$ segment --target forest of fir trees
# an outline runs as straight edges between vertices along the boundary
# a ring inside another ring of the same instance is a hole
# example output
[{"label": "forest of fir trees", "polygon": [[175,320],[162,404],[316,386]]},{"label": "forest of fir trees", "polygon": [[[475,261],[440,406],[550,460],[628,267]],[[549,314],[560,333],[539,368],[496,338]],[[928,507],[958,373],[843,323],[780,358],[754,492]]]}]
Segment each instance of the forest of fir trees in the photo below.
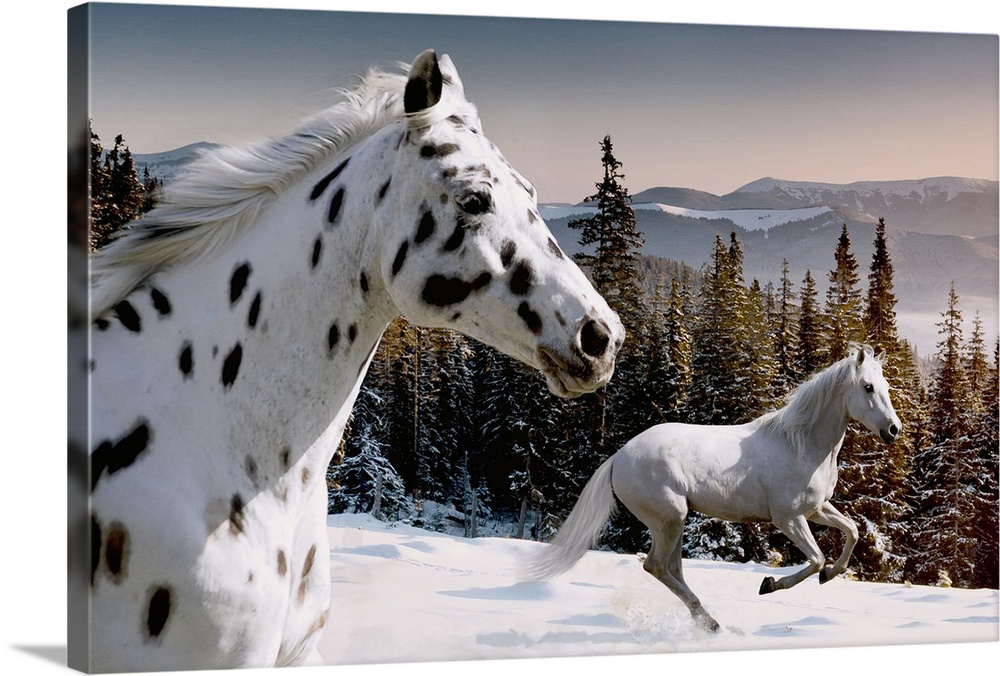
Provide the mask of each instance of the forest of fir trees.
[{"label": "forest of fir trees", "polygon": [[[612,382],[599,392],[567,401],[550,395],[539,375],[494,350],[454,332],[418,328],[399,318],[387,328],[364,382],[341,447],[328,472],[329,512],[355,511],[443,530],[446,517],[461,523],[468,537],[486,522],[506,524],[509,536],[545,540],[553,534],[596,467],[631,437],[654,424],[671,421],[711,424],[743,423],[782,405],[788,393],[812,374],[845,355],[851,343],[866,342],[885,355],[884,371],[905,434],[889,446],[852,423],[839,456],[840,478],[834,502],[859,525],[860,539],[848,574],[860,580],[998,588],[998,338],[990,345],[978,315],[968,336],[954,287],[938,324],[939,339],[931,373],[923,377],[913,348],[897,333],[892,264],[883,221],[878,222],[865,289],[845,224],[832,248],[831,269],[792,280],[784,260],[778,285],[743,279],[743,253],[736,233],[715,239],[709,263],[697,271],[682,263],[638,254],[643,243],[609,136],[601,142],[603,177],[589,201],[599,207],[594,217],[571,222],[586,252],[575,257],[622,320],[628,332]],[[145,174],[141,180],[122,137],[107,152],[91,133],[91,249],[101,247],[115,231],[153,207],[159,182]],[[795,564],[803,557],[785,537],[766,524],[731,524],[692,513],[686,526],[685,557]],[[603,532],[600,547],[621,552],[644,552],[649,543],[643,526],[622,509]],[[825,552],[840,548],[839,532],[813,526]],[[443,505],[439,511],[421,509],[425,503]]]},{"label": "forest of fir trees", "polygon": [[[990,347],[977,316],[967,338],[954,290],[938,325],[940,337],[933,373],[924,377],[913,347],[897,333],[892,263],[882,219],[878,222],[866,286],[845,225],[831,247],[831,269],[792,280],[784,260],[778,285],[743,279],[743,253],[736,233],[715,239],[709,264],[697,270],[678,262],[638,255],[642,242],[610,137],[601,143],[604,176],[588,201],[599,207],[594,217],[571,222],[585,251],[576,258],[626,326],[628,336],[611,383],[598,393],[567,401],[549,395],[541,378],[497,351],[453,332],[417,328],[400,319],[389,326],[366,378],[339,456],[330,467],[330,512],[372,512],[385,520],[404,520],[429,528],[444,528],[419,508],[427,501],[448,506],[444,513],[463,515],[467,535],[488,521],[509,523],[512,537],[546,540],[553,534],[597,466],[631,437],[654,424],[671,421],[711,424],[743,423],[782,405],[788,393],[812,374],[847,354],[851,343],[868,343],[885,356],[884,370],[905,435],[890,446],[852,423],[839,457],[840,480],[834,501],[859,524],[860,538],[849,573],[860,580],[997,588],[997,341]],[[804,560],[783,534],[766,524],[733,524],[692,514],[686,527],[685,556],[789,565]],[[621,552],[642,552],[649,546],[644,527],[623,509],[603,532],[600,547]],[[825,552],[840,548],[840,532],[813,526]]]}]

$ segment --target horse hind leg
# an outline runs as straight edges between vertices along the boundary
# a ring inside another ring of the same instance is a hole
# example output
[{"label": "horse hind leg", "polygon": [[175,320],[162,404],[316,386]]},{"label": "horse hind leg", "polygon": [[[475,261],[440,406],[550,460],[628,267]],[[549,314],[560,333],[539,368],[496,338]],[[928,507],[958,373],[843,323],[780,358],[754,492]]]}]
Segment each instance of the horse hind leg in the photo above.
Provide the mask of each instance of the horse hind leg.
[{"label": "horse hind leg", "polygon": [[825,561],[823,554],[812,535],[805,517],[800,515],[784,521],[775,520],[773,524],[786,535],[807,557],[807,564],[797,571],[789,575],[776,579],[770,576],[765,578],[759,590],[760,595],[792,587],[821,569]]},{"label": "horse hind leg", "polygon": [[698,598],[684,581],[681,566],[683,519],[678,523],[671,524],[658,531],[651,531],[652,544],[644,564],[644,569],[670,589],[688,608],[696,624],[707,631],[714,632],[720,630],[720,625],[704,608]]}]

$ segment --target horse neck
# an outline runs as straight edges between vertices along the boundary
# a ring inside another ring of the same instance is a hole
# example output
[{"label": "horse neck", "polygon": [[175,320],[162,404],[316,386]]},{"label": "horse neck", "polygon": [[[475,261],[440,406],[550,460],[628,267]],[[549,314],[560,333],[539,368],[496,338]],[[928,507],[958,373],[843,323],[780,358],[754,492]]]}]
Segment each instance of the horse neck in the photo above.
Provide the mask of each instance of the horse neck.
[{"label": "horse neck", "polygon": [[[849,423],[846,390],[839,383],[827,384],[814,383],[812,387],[833,387],[838,390],[828,396],[807,401],[800,399],[779,412],[791,441],[801,457],[812,459],[810,464],[821,465],[829,461],[836,467],[837,457]],[[810,411],[815,411],[814,415],[802,415]],[[807,407],[807,412],[796,407]]]},{"label": "horse neck", "polygon": [[846,431],[849,420],[847,413],[846,397],[840,396],[831,399],[830,404],[822,409],[809,434],[809,441],[806,445],[805,452],[814,454],[819,458],[830,458],[835,465]]},{"label": "horse neck", "polygon": [[[221,399],[228,429],[224,433],[235,446],[265,455],[288,451],[295,462],[308,452],[317,469],[325,469],[337,445],[371,357],[388,322],[397,314],[382,285],[377,258],[377,237],[365,209],[345,207],[334,225],[329,222],[331,193],[311,200],[315,184],[337,165],[336,158],[286,190],[231,247],[211,260],[173,277],[182,297],[174,305],[193,304],[191,333],[204,333],[201,342],[219,346],[218,364],[238,346],[240,353],[238,370],[230,369],[231,384],[220,386],[217,373],[209,372],[211,389],[202,389],[205,397]],[[351,162],[362,162],[363,151],[355,151]],[[207,316],[197,332],[194,325]],[[313,445],[322,436],[328,443]]]}]

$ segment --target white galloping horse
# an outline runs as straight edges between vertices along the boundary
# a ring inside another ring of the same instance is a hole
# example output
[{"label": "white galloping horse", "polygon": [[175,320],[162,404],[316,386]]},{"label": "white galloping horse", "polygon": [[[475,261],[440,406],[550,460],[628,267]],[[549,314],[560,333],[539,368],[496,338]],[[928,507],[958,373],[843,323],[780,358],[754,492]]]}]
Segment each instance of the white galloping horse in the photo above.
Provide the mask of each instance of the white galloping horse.
[{"label": "white galloping horse", "polygon": [[[856,525],[831,504],[837,481],[837,459],[850,419],[857,420],[887,443],[896,440],[902,427],[890,401],[888,384],[882,374],[882,362],[868,346],[859,346],[852,354],[813,376],[793,392],[787,405],[744,425],[705,426],[671,423],[655,426],[634,437],[596,470],[553,542],[527,567],[529,577],[547,578],[568,570],[595,542],[615,506],[614,497],[649,528],[652,544],[643,567],[685,602],[697,624],[713,632],[720,628],[685,582],[682,573],[682,535],[689,508],[709,516],[737,522],[771,522],[805,554],[809,562],[796,572],[776,580],[767,576],[759,589],[762,594],[792,587],[818,571],[821,584],[845,571],[858,537]],[[845,534],[845,546],[835,563],[824,567],[825,559],[809,529],[808,521],[838,529]]]},{"label": "white galloping horse", "polygon": [[621,323],[574,263],[561,251],[537,211],[536,192],[490,142],[449,58],[427,50],[401,74],[373,72],[339,104],[303,124],[296,133],[248,149],[230,148],[208,154],[168,188],[163,202],[93,258],[91,385],[89,666],[96,671],[182,670],[297,664],[314,657],[318,638],[331,613],[326,472],[379,339],[388,323],[401,314],[418,325],[455,328],[543,372],[552,393],[569,398],[607,384],[624,334]]}]

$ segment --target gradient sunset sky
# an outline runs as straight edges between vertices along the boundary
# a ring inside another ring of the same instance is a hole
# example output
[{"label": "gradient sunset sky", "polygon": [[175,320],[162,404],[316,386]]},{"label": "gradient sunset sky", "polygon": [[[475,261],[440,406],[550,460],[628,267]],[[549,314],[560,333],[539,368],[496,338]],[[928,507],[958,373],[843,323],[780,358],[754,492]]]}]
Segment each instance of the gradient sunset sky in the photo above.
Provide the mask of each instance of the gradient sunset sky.
[{"label": "gradient sunset sky", "polygon": [[577,202],[592,192],[601,172],[599,141],[610,133],[631,193],[659,185],[690,187],[722,195],[760,177],[840,183],[950,176],[998,179],[998,37],[994,34],[931,33],[568,20],[173,6],[96,4],[91,11],[91,118],[106,146],[120,132],[134,153],[159,152],[202,140],[238,144],[291,132],[299,120],[337,101],[336,88],[348,86],[371,65],[391,66],[431,47],[452,57],[482,118],[486,133],[539,189],[541,201]]}]

